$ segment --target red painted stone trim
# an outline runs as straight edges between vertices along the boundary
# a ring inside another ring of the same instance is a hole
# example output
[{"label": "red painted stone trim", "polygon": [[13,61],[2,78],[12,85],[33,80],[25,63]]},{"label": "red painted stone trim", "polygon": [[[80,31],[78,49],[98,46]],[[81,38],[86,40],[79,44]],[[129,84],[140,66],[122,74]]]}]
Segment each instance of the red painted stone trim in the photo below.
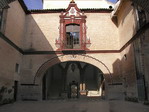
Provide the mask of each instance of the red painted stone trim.
[{"label": "red painted stone trim", "polygon": [[[87,16],[82,12],[81,11],[74,2],[70,2],[70,3],[67,9],[63,12],[62,11],[60,17],[59,15],[60,19],[60,28],[59,32],[60,30],[59,35],[60,35],[59,40],[56,41],[56,44],[59,44],[60,47],[56,50],[58,51],[69,50],[76,50],[74,51],[80,50],[84,50],[88,49],[86,47],[86,28],[87,30],[86,25],[86,20]],[[66,26],[71,24],[76,24],[80,26],[80,49],[65,49],[64,41],[66,40]],[[73,13],[76,13],[77,15],[78,16],[74,15],[76,14],[68,15],[69,13],[72,14],[69,11],[72,9],[70,8],[75,8],[73,9],[77,11]]]}]

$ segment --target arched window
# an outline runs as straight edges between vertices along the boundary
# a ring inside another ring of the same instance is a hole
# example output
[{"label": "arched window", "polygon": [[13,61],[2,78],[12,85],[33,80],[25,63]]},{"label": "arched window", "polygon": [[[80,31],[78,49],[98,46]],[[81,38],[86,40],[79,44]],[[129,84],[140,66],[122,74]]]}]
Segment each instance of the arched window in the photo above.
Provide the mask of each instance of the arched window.
[{"label": "arched window", "polygon": [[65,48],[68,49],[79,49],[80,47],[80,25],[76,24],[69,24],[67,25],[66,26],[66,33]]}]

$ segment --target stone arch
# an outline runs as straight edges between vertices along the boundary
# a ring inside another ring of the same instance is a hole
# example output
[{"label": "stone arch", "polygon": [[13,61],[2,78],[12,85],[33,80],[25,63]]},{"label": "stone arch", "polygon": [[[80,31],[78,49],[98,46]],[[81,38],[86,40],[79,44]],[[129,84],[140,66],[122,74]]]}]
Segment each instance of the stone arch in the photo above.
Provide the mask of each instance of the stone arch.
[{"label": "stone arch", "polygon": [[34,78],[34,84],[40,84],[42,81],[42,77],[43,79],[44,74],[48,68],[52,67],[54,65],[62,62],[73,61],[78,61],[86,63],[93,65],[98,68],[102,71],[105,79],[108,83],[112,83],[113,82],[112,79],[112,75],[108,67],[101,61],[96,58],[93,57],[85,54],[79,55],[81,54],[77,54],[75,55],[62,55],[56,56],[43,63],[40,67],[36,73],[36,74]]}]

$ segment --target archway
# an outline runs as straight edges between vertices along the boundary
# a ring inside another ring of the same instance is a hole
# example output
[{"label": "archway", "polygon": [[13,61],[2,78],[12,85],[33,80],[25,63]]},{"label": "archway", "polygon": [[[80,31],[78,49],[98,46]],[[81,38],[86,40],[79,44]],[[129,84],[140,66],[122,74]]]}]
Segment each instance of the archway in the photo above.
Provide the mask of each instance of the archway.
[{"label": "archway", "polygon": [[107,83],[111,83],[111,84],[113,83],[112,79],[112,75],[109,69],[104,62],[101,61],[96,58],[93,57],[85,54],[86,55],[79,55],[81,54],[77,55],[78,54],[74,55],[60,55],[52,58],[41,65],[41,66],[38,70],[34,78],[34,79],[33,83],[39,85],[41,85],[42,81],[42,79],[45,73],[49,67],[53,67],[52,66],[57,64],[60,63],[68,61],[78,61],[87,63],[93,65],[98,68],[102,71],[105,79]]},{"label": "archway", "polygon": [[105,93],[104,84],[104,79],[102,71],[93,65],[91,65],[91,64],[78,61],[68,61],[66,62],[58,63],[58,64],[51,66],[53,67],[48,68],[44,75],[42,82],[43,100],[56,99],[61,98],[59,99],[74,98],[87,98],[92,97],[97,98],[104,97]]}]

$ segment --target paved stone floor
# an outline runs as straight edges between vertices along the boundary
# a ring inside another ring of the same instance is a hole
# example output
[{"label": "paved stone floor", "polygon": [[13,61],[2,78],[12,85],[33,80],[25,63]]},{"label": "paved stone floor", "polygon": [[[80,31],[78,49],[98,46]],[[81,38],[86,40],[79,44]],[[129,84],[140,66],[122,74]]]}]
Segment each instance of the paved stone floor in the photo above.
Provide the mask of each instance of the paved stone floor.
[{"label": "paved stone floor", "polygon": [[73,99],[71,100],[61,100],[43,101],[32,101],[16,102],[12,104],[8,104],[6,105],[0,106],[0,112],[149,112],[149,106],[146,106],[140,103],[136,103],[121,101],[113,101],[95,100],[77,100]]}]

